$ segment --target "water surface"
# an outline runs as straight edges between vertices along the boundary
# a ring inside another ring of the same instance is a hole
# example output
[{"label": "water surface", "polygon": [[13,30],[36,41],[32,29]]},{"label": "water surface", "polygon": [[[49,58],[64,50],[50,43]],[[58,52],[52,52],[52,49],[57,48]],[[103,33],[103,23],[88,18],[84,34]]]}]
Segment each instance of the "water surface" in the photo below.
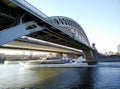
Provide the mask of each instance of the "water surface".
[{"label": "water surface", "polygon": [[12,64],[8,65],[0,64],[0,89],[120,89],[120,63],[118,62],[104,62],[98,64],[97,67],[75,68],[42,68],[30,69],[26,69],[22,67],[18,64]]}]

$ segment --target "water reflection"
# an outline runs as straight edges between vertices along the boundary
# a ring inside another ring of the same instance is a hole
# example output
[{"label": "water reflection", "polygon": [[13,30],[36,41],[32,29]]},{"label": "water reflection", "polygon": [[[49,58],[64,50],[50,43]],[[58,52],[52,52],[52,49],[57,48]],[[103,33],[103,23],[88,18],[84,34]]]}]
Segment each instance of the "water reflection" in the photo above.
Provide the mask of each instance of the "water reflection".
[{"label": "water reflection", "polygon": [[[29,87],[29,88],[39,84],[40,82],[40,84],[45,82],[50,79],[51,79],[55,76],[63,72],[68,70],[68,69],[54,68],[53,69],[49,68],[41,68],[31,69],[27,69],[21,68],[19,71],[19,72],[21,75],[21,79],[25,79],[25,80],[22,81],[24,82],[28,82],[29,84],[28,83]],[[26,79],[27,78],[27,81]]]},{"label": "water reflection", "polygon": [[79,83],[84,84],[85,83],[85,79],[87,79],[83,77],[86,77],[87,69],[88,68],[58,68],[60,69],[54,68],[53,70],[52,68],[52,72],[51,69],[46,70],[46,71],[50,71],[49,70],[53,73],[54,70],[54,73],[59,70],[63,72],[59,73],[56,75],[52,77],[41,83],[36,84],[33,88],[36,89],[63,89],[68,88],[66,89],[73,87],[74,85],[74,88],[76,84],[81,84]]},{"label": "water reflection", "polygon": [[26,89],[24,88],[33,89],[120,89],[120,81],[119,83],[120,75],[120,63],[102,63],[97,66],[98,67],[74,68],[42,68],[30,69],[26,69],[17,64],[11,65],[0,65],[0,74],[1,72],[0,81],[0,89]]},{"label": "water reflection", "polygon": [[42,89],[40,88],[45,89],[43,88],[48,89],[53,89],[70,87],[71,86],[75,84],[73,83],[77,83],[82,82],[84,81],[82,80],[84,76],[84,74],[82,73],[86,72],[86,68],[46,68],[30,69],[25,69],[23,68],[19,65],[0,65],[1,76],[0,77],[0,89],[4,89],[9,88],[9,89],[24,88],[29,88],[34,89],[32,88],[38,89]]}]

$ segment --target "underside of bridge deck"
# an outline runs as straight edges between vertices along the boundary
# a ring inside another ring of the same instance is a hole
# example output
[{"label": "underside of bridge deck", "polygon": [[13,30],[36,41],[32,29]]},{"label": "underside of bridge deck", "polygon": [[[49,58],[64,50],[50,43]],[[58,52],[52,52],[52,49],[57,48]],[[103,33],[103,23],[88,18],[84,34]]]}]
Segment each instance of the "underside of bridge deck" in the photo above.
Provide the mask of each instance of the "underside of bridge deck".
[{"label": "underside of bridge deck", "polygon": [[[36,39],[40,39],[51,42],[63,45],[74,48],[83,50],[86,56],[86,59],[89,60],[94,60],[93,51],[93,49],[87,45],[83,43],[81,43],[73,38],[69,35],[67,35],[71,33],[66,32],[63,28],[54,24],[49,21],[48,16],[44,15],[43,13],[36,9],[30,6],[31,5],[25,2],[24,4],[30,7],[32,8],[30,8],[26,7],[19,3],[15,3],[18,1],[19,2],[23,1],[13,0],[0,0],[0,32],[1,30],[0,35],[2,34],[3,35],[3,34],[6,36],[1,36],[2,38],[0,38],[0,42],[3,42],[1,41],[5,39],[4,38],[10,38],[9,33],[9,29],[11,32],[11,27],[14,27],[14,31],[16,29],[20,30],[21,28],[19,27],[23,26],[24,30],[22,30],[22,32],[18,31],[21,33],[25,33],[21,35],[20,36],[25,35],[29,37],[35,38]],[[13,39],[13,38],[5,42],[4,43],[4,44],[10,41],[17,39],[19,39],[19,36],[16,36],[17,37]],[[25,26],[25,25],[30,22],[33,21],[32,23],[34,24],[35,22],[35,25]],[[35,13],[36,12],[37,12],[41,14],[41,16]],[[37,31],[31,28],[37,28],[38,27]],[[10,34],[14,36],[15,33],[10,33]],[[3,33],[7,31],[7,34],[5,34]],[[33,9],[34,11],[31,10]],[[18,27],[20,28],[17,28]]]}]

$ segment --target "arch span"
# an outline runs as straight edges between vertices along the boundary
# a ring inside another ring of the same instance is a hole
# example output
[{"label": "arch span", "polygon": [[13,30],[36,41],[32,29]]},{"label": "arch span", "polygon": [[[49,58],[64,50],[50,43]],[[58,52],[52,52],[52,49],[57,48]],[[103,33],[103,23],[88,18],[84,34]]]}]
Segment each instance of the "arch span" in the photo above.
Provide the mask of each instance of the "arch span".
[{"label": "arch span", "polygon": [[87,35],[86,36],[85,32],[79,24],[74,20],[70,18],[61,16],[51,16],[53,17],[49,17],[50,21],[54,24],[59,26],[63,28],[63,30],[70,31],[68,32],[72,33],[71,37],[75,40],[76,40],[83,43],[84,44],[90,47],[90,45]]}]

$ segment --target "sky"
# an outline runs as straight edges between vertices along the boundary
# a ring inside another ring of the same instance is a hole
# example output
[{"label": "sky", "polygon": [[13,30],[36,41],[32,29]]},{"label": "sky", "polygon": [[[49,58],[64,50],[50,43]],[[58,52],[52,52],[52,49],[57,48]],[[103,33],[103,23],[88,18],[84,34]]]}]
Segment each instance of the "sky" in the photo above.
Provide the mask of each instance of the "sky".
[{"label": "sky", "polygon": [[73,19],[79,23],[80,25],[84,30],[90,42],[90,44],[95,43],[98,51],[103,53],[106,52],[110,51],[117,52],[117,47],[119,43],[120,45],[120,34],[119,36],[120,30],[120,0],[25,0],[27,1],[37,8],[41,11],[48,16],[64,16],[69,17]]}]

